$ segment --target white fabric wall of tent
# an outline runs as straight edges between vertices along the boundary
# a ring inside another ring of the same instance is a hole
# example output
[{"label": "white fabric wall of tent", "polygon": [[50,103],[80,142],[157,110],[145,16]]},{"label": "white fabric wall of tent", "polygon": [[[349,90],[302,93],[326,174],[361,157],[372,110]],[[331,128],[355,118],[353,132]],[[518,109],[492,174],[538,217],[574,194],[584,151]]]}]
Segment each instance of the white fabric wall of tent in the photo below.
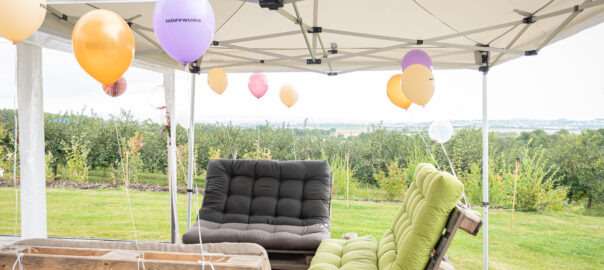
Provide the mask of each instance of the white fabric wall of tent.
[{"label": "white fabric wall of tent", "polygon": [[[537,0],[533,1],[461,0],[442,1],[432,0],[390,0],[378,1],[356,0],[285,0],[285,6],[277,10],[262,9],[256,0],[210,0],[216,16],[216,29],[213,45],[197,63],[202,73],[214,67],[220,67],[229,72],[312,72],[333,76],[350,72],[372,70],[399,70],[401,57],[410,49],[419,48],[429,53],[436,69],[476,69],[483,73],[483,175],[484,267],[488,265],[488,145],[487,74],[490,68],[519,57],[536,55],[543,47],[604,21],[604,0]],[[153,0],[48,0],[48,13],[40,30],[28,40],[17,45],[18,104],[20,125],[21,181],[22,201],[28,201],[21,204],[22,238],[46,237],[46,214],[44,160],[44,137],[41,47],[71,52],[71,33],[76,20],[88,11],[99,8],[115,11],[129,23],[136,39],[136,55],[133,65],[163,74],[168,115],[174,115],[174,69],[183,69],[180,64],[165,54],[155,37],[152,26]],[[172,242],[178,241],[179,235],[175,212],[176,164],[175,136],[169,136],[169,180],[171,191],[172,228]],[[171,135],[175,135],[174,117],[170,117]],[[191,102],[191,112],[195,105]]]}]

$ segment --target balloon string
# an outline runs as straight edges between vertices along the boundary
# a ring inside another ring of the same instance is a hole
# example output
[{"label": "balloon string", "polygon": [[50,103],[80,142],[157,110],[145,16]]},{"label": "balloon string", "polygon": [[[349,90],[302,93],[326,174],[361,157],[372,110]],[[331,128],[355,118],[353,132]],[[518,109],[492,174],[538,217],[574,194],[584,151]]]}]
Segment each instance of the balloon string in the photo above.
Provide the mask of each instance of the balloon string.
[{"label": "balloon string", "polygon": [[[444,153],[450,166],[451,171],[453,175],[457,178],[458,178],[455,171],[449,156],[443,143],[441,142],[439,142]],[[466,208],[470,208],[470,204],[469,199],[466,194],[465,191],[462,191],[461,198],[462,199],[464,200],[465,206]],[[439,130],[437,129],[435,129],[437,133],[439,138],[443,138],[442,137]]]},{"label": "balloon string", "polygon": [[423,136],[419,131],[416,125],[416,131],[418,135],[421,139],[422,140],[424,145],[432,160],[435,164],[438,170],[439,169],[440,171],[440,167],[438,163],[434,157],[426,142],[424,137]]},{"label": "balloon string", "polygon": [[[261,156],[260,151],[260,125],[257,125],[256,130],[257,128],[257,154],[259,158]],[[259,117],[260,115],[260,100],[258,97],[257,106],[257,110]]]},{"label": "balloon string", "polygon": [[236,159],[236,150],[234,149],[234,145],[233,145],[229,130],[229,126],[225,126],[226,133],[229,141],[229,147],[231,148],[232,156],[233,159]]},{"label": "balloon string", "polygon": [[[419,131],[418,127],[418,124],[415,124],[414,127],[418,135],[421,139],[424,145],[426,150],[434,163],[435,163],[436,168],[440,170],[440,167],[438,163],[434,157],[426,142],[424,137],[423,136]],[[413,116],[411,113],[411,121],[413,121]]]},{"label": "balloon string", "polygon": [[294,130],[292,126],[290,125],[291,132],[292,136],[292,144],[293,150],[294,160],[297,160],[296,149],[295,145],[295,141]]},{"label": "balloon string", "polygon": [[[215,269],[211,261],[212,254],[208,254],[210,257],[210,261],[208,262],[205,261],[205,256],[206,252],[204,252],[202,237],[201,231],[201,227],[199,213],[197,216],[197,224],[200,248],[202,260],[201,261],[201,270],[205,270],[205,265],[208,264],[212,270],[216,270]],[[201,209],[201,206],[199,202],[199,194],[198,190],[199,190],[196,182],[194,182],[195,188],[195,204],[199,206]],[[227,255],[221,254],[223,257],[215,261],[219,262],[225,259]],[[196,172],[197,172],[195,169],[195,176],[197,176]]]},{"label": "balloon string", "polygon": [[124,164],[124,159],[123,159],[121,143],[119,134],[117,126],[117,119],[114,119],[114,125],[118,147],[120,159],[124,180],[126,195],[128,203],[128,207],[130,215],[135,244],[138,254],[137,269],[140,269],[140,265],[142,265],[142,270],[146,270],[143,257],[139,246],[136,229],[135,228],[134,216],[133,215],[131,199],[129,193],[129,181]]}]

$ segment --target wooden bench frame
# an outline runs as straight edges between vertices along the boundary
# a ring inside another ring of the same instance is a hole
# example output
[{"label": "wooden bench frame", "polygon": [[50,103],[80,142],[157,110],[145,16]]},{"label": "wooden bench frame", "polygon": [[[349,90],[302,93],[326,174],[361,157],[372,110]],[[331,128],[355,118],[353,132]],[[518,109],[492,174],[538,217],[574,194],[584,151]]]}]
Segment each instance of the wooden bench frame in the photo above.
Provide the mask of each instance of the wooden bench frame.
[{"label": "wooden bench frame", "polygon": [[452,241],[458,229],[461,229],[472,235],[476,236],[478,233],[482,225],[482,220],[470,209],[458,203],[455,209],[451,213],[448,219],[445,232],[441,236],[425,269],[428,270],[433,270],[442,269],[453,270],[454,268],[446,256],[446,252]]},{"label": "wooden bench frame", "polygon": [[[82,248],[42,247],[32,246],[12,245],[0,248],[0,270],[12,269],[20,255],[23,269],[54,269],[58,270],[81,269],[143,269],[139,264],[139,253],[135,250]],[[146,269],[197,270],[201,267],[202,254],[169,252],[142,251],[141,255]],[[266,269],[266,259],[260,256],[242,255],[205,254],[203,258],[205,262],[211,262],[216,270],[259,270]],[[209,264],[206,263],[206,268],[210,269]]]}]

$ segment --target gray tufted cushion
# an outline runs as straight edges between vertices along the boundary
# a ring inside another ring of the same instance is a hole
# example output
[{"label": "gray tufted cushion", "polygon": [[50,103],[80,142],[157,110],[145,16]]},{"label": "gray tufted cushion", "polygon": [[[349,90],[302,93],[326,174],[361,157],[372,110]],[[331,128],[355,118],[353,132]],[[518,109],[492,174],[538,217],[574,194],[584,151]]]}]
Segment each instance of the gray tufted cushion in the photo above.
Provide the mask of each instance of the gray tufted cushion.
[{"label": "gray tufted cushion", "polygon": [[266,248],[294,250],[315,250],[322,240],[330,237],[329,226],[331,190],[331,177],[328,163],[324,161],[286,161],[262,160],[209,160],[206,181],[206,187],[203,205],[199,212],[199,222],[183,235],[183,242],[189,244],[199,242],[199,229],[204,243],[221,242],[247,242],[258,243]]},{"label": "gray tufted cushion", "polygon": [[199,212],[199,219],[219,223],[261,223],[279,225],[285,225],[304,226],[316,224],[329,224],[329,205],[331,185],[331,180],[328,162],[322,161],[288,161],[258,160],[230,160],[223,159],[209,161],[206,180],[206,190],[202,208]]}]

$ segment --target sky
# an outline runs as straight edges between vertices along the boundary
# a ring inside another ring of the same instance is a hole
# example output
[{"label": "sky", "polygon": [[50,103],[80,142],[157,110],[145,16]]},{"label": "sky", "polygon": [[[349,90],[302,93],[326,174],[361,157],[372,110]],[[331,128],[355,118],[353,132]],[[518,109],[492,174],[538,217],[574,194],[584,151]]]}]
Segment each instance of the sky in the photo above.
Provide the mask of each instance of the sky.
[{"label": "sky", "polygon": [[[435,70],[435,93],[430,103],[424,109],[414,105],[409,111],[404,111],[392,105],[386,95],[386,84],[389,78],[400,71],[358,72],[331,77],[310,73],[266,73],[270,87],[268,93],[258,101],[248,92],[247,83],[250,73],[228,74],[229,86],[225,93],[217,95],[208,88],[206,75],[197,76],[195,122],[260,122],[266,120],[273,122],[291,121],[300,122],[307,118],[313,123],[330,122],[364,123],[389,122],[411,122],[441,120],[477,120],[482,118],[482,74],[474,70]],[[538,56],[523,57],[492,68],[488,76],[489,118],[498,120],[524,118],[533,119],[558,119],[589,120],[604,117],[604,22],[543,49]],[[73,54],[43,49],[44,111],[54,113],[72,111],[93,110],[102,116],[119,113],[121,109],[130,110],[136,119],[160,121],[162,112],[153,107],[162,96],[161,88],[162,74],[131,67],[124,76],[128,82],[128,88],[125,94],[117,98],[111,98],[102,91],[101,85],[85,73],[79,66]],[[0,38],[0,108],[14,108],[15,86],[15,47],[7,41]],[[177,118],[183,122],[187,122],[190,76],[179,71],[176,76]],[[291,84],[298,90],[300,97],[298,103],[289,110],[279,101],[279,88],[286,83]]]}]

